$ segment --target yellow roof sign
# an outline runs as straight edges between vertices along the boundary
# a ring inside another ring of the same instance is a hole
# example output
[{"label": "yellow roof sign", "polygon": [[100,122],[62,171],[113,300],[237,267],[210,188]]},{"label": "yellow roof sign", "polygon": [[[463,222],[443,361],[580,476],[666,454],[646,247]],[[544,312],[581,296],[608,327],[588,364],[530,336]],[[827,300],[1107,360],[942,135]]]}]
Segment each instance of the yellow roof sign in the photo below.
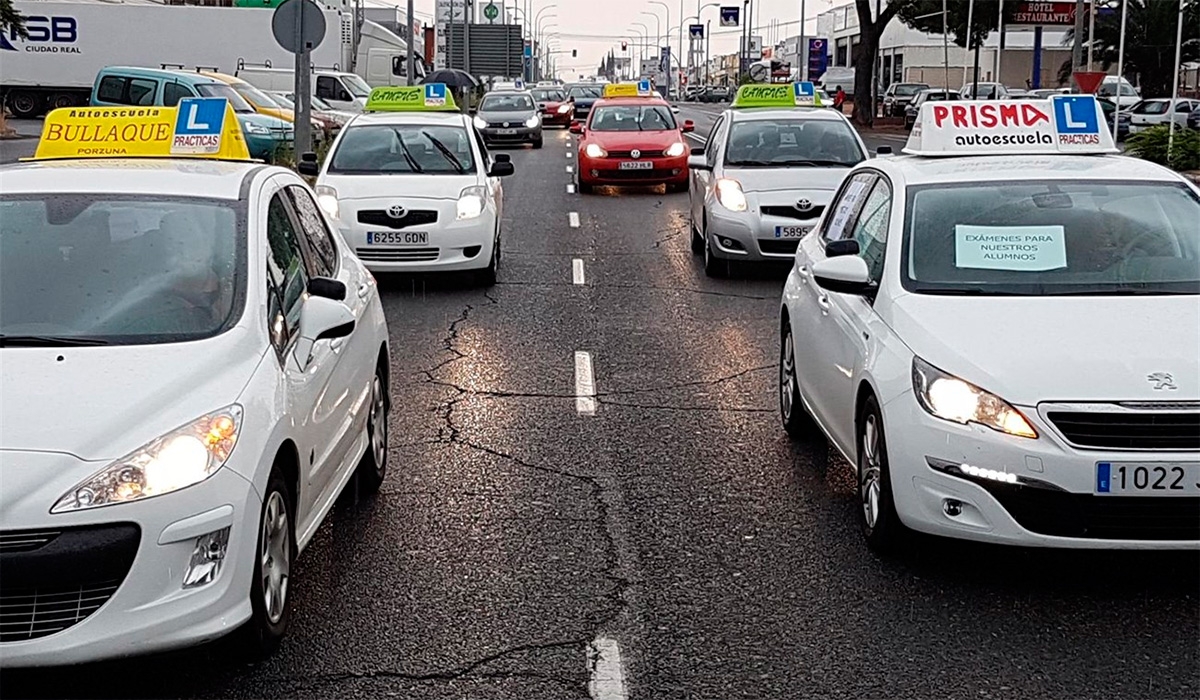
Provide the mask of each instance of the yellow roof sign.
[{"label": "yellow roof sign", "polygon": [[643,80],[636,83],[610,83],[605,85],[603,93],[603,97],[607,98],[626,97],[648,97],[655,96],[651,84],[649,80]]},{"label": "yellow roof sign", "polygon": [[445,111],[457,111],[457,106],[450,91],[444,83],[431,83],[419,86],[397,87],[381,87],[373,89],[367,101],[366,110],[373,112]]},{"label": "yellow roof sign", "polygon": [[185,98],[175,107],[96,107],[55,109],[47,115],[34,160],[77,158],[149,157],[162,158],[200,158],[224,160],[251,160],[236,114],[226,98]]},{"label": "yellow roof sign", "polygon": [[740,87],[732,104],[732,108],[768,108],[819,107],[823,106],[820,96],[811,82],[798,82],[783,84],[748,84]]}]

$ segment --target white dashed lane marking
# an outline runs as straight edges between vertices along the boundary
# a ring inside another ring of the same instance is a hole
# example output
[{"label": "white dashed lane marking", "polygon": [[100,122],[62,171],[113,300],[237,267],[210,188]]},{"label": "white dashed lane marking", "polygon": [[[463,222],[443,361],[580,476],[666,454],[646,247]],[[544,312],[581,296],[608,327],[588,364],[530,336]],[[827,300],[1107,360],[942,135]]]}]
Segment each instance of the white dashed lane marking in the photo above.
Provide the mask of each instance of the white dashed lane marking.
[{"label": "white dashed lane marking", "polygon": [[581,285],[585,284],[585,276],[584,263],[582,259],[572,259],[572,270],[573,284],[577,285]]},{"label": "white dashed lane marking", "polygon": [[592,363],[592,359],[590,353],[583,351],[576,351],[574,356],[576,401],[577,413],[581,415],[594,415],[596,411],[595,386]]}]

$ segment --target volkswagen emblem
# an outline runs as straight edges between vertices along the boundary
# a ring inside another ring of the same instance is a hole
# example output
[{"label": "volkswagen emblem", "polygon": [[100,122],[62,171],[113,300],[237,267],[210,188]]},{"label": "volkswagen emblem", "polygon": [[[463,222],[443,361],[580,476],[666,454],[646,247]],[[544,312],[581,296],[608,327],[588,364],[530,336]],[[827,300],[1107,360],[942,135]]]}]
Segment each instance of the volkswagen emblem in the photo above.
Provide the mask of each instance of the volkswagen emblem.
[{"label": "volkswagen emblem", "polygon": [[390,218],[397,219],[403,218],[407,215],[407,211],[402,205],[393,205],[388,208],[386,213]]},{"label": "volkswagen emblem", "polygon": [[504,127],[509,127],[509,122],[503,122],[502,125]]},{"label": "volkswagen emblem", "polygon": [[631,157],[635,159],[636,159],[640,158],[641,154],[640,150],[635,149],[631,151]]},{"label": "volkswagen emblem", "polygon": [[1166,390],[1178,390],[1171,373],[1163,372],[1155,372],[1147,375],[1147,380],[1153,384],[1153,389],[1157,391]]},{"label": "volkswagen emblem", "polygon": [[801,198],[793,205],[797,210],[802,212],[809,211],[813,208],[813,203],[809,200],[805,198]]}]

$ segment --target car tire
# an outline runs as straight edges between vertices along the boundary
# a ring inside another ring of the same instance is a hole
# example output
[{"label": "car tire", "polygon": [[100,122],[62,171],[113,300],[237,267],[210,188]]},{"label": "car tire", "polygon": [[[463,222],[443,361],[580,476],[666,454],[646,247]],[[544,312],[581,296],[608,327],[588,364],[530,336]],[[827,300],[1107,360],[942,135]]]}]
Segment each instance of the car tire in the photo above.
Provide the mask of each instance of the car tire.
[{"label": "car tire", "polygon": [[785,431],[793,440],[806,440],[814,434],[815,425],[804,405],[799,389],[792,328],[790,320],[785,316],[783,320],[780,345],[779,376],[780,393],[779,397],[780,417]]},{"label": "car tire", "polygon": [[388,445],[388,414],[390,407],[389,394],[385,366],[379,365],[371,383],[371,399],[366,428],[367,448],[358,466],[357,482],[361,493],[372,494],[377,493],[386,477]]},{"label": "car tire", "polygon": [[9,92],[7,101],[13,117],[25,119],[39,116],[42,112],[43,101],[36,92],[21,90]]},{"label": "car tire", "polygon": [[879,553],[892,554],[901,551],[910,532],[901,521],[895,508],[882,415],[878,402],[874,395],[869,395],[859,410],[856,431],[858,448],[856,469],[859,500],[859,520],[864,537],[869,547]]},{"label": "car tire", "polygon": [[532,142],[533,149],[539,149],[543,148],[544,141],[542,137],[539,137]]},{"label": "car tire", "polygon": [[593,191],[593,186],[589,184],[585,184],[577,171],[575,178],[576,192],[580,194],[591,194]]},{"label": "car tire", "polygon": [[694,218],[690,223],[690,237],[691,249],[693,253],[698,255],[704,253],[705,245],[705,240],[704,235],[697,226]]},{"label": "car tire", "polygon": [[688,191],[688,183],[668,183],[666,186],[666,193],[680,193]]},{"label": "car tire", "polygon": [[716,257],[713,253],[712,248],[712,244],[705,232],[704,251],[704,270],[707,277],[714,278],[723,278],[728,276],[729,272],[729,265],[728,261]]},{"label": "car tire", "polygon": [[288,593],[297,552],[294,530],[294,497],[284,479],[280,465],[276,464],[272,469],[265,488],[258,528],[250,596],[252,616],[238,631],[237,650],[239,657],[251,660],[266,658],[277,650],[288,627],[290,616]]}]

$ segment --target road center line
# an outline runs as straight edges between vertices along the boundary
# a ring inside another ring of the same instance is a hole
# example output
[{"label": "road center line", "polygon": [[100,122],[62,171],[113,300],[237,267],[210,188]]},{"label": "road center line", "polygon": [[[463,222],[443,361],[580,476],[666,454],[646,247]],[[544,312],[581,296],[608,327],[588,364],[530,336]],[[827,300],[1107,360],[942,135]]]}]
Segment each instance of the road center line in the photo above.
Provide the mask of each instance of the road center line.
[{"label": "road center line", "polygon": [[579,228],[580,224],[580,220],[578,212],[569,212],[568,216],[569,226],[572,228]]},{"label": "road center line", "polygon": [[572,158],[572,153],[569,151],[566,152],[566,156],[568,159]]},{"label": "road center line", "polygon": [[585,284],[585,276],[584,263],[582,259],[572,259],[572,268],[573,284],[577,285],[581,285]]},{"label": "road center line", "polygon": [[566,187],[568,195],[569,194],[574,194],[575,192],[575,186],[572,184],[568,184]]},{"label": "road center line", "polygon": [[567,165],[566,168],[566,172],[569,173],[573,173],[573,166],[569,165]]},{"label": "road center line", "polygon": [[575,372],[576,408],[579,415],[594,415],[596,411],[595,386],[593,374],[592,361],[590,353],[583,351],[576,351],[574,356]]},{"label": "road center line", "polygon": [[588,689],[590,697],[594,700],[626,700],[627,694],[623,670],[618,643],[613,639],[598,637],[587,647],[587,661],[590,674]]}]

